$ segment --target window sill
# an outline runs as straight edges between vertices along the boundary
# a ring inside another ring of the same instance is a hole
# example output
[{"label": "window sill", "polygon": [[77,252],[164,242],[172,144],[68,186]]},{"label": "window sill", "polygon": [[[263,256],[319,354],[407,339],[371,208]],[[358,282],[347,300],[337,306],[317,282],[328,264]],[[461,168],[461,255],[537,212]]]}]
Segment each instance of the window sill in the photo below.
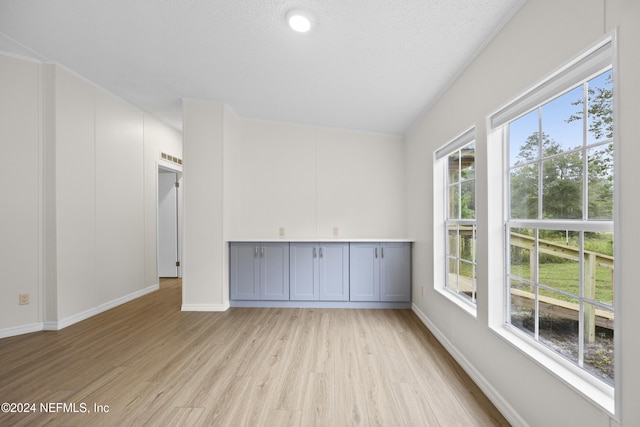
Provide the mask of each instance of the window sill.
[{"label": "window sill", "polygon": [[510,325],[502,325],[497,327],[490,327],[495,333],[515,347],[529,358],[556,376],[562,381],[588,400],[607,412],[613,417],[615,413],[615,405],[614,388],[596,379],[569,361],[556,354],[552,351],[526,337],[520,336],[520,332]]},{"label": "window sill", "polygon": [[442,288],[436,287],[435,290],[456,305],[473,317],[477,319],[477,309],[476,305],[465,299],[454,292],[446,288]]}]

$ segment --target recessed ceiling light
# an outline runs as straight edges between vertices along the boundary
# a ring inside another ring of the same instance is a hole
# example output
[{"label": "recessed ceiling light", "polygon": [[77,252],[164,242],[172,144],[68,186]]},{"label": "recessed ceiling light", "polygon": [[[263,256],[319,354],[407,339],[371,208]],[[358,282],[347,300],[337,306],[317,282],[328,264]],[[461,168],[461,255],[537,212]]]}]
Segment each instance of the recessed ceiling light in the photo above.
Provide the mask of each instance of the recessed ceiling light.
[{"label": "recessed ceiling light", "polygon": [[295,9],[288,12],[286,16],[287,22],[292,29],[297,32],[306,33],[311,29],[312,25],[312,20],[309,14],[305,12]]}]

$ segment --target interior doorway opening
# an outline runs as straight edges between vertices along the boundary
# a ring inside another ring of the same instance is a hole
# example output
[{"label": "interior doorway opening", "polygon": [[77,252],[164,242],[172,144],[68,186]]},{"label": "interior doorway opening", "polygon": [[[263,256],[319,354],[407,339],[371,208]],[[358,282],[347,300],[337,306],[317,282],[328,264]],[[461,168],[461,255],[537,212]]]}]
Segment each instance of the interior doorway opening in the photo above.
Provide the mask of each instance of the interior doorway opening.
[{"label": "interior doorway opening", "polygon": [[182,273],[182,201],[182,172],[167,166],[158,165],[157,196],[157,272],[159,278],[182,278]]}]

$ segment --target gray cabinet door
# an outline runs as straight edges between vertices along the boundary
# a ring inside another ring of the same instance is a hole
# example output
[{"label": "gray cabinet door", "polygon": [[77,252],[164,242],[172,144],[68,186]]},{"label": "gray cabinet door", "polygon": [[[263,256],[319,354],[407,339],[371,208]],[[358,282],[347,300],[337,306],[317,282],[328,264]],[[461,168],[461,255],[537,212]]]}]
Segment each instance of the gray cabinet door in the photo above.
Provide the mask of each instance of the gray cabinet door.
[{"label": "gray cabinet door", "polygon": [[265,300],[289,300],[289,243],[261,243],[259,253],[260,260],[259,264],[260,276],[260,299]]},{"label": "gray cabinet door", "polygon": [[290,300],[318,300],[319,296],[318,267],[318,249],[316,243],[291,243],[290,248]]},{"label": "gray cabinet door", "polygon": [[344,301],[349,300],[349,243],[325,243],[319,245],[318,252],[318,261],[319,299],[327,301]]},{"label": "gray cabinet door", "polygon": [[259,267],[259,243],[243,243],[230,243],[230,298],[236,300],[256,300],[260,298]]},{"label": "gray cabinet door", "polygon": [[350,301],[379,301],[379,249],[380,245],[377,243],[350,243]]},{"label": "gray cabinet door", "polygon": [[380,247],[380,301],[386,301],[407,302],[411,301],[411,243],[382,243]]}]

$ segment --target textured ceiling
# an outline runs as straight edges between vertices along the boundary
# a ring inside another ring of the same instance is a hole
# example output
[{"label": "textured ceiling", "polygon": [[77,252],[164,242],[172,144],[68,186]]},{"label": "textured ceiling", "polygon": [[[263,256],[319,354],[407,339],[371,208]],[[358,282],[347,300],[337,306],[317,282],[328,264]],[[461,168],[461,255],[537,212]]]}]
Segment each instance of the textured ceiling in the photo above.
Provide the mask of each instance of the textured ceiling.
[{"label": "textured ceiling", "polygon": [[[226,103],[242,117],[396,134],[402,134],[503,25],[525,0],[102,0],[0,0],[0,51],[55,62],[67,67],[178,129],[182,127],[181,98],[188,97]],[[284,16],[292,7],[308,11],[315,17],[316,27],[308,34],[293,33],[286,25]]]}]

